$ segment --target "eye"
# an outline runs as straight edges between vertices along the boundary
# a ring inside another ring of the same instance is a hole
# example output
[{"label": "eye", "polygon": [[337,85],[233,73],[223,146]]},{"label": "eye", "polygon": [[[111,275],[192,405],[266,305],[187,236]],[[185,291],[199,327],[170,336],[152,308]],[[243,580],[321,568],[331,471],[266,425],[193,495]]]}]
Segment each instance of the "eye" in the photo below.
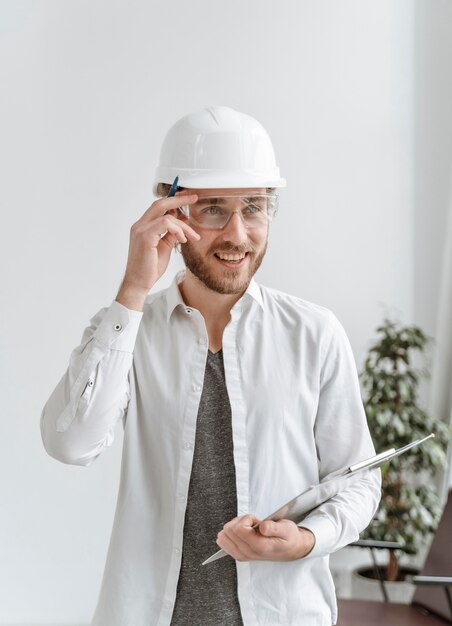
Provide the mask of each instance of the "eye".
[{"label": "eye", "polygon": [[262,207],[255,204],[251,204],[246,207],[246,211],[251,214],[253,215],[257,215],[264,212]]},{"label": "eye", "polygon": [[211,215],[213,216],[221,214],[221,208],[218,206],[213,205],[205,208],[202,212],[204,214]]}]

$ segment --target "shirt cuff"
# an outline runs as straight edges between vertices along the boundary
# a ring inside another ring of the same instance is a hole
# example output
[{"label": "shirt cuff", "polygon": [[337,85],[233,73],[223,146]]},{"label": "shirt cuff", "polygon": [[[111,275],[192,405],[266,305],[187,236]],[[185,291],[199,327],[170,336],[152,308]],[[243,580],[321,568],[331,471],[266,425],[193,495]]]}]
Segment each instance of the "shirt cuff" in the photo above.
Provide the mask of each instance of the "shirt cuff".
[{"label": "shirt cuff", "polygon": [[315,544],[313,548],[305,558],[316,556],[324,556],[330,554],[332,545],[333,547],[336,537],[336,530],[334,525],[328,518],[323,515],[315,515],[317,516],[308,517],[298,524],[299,527],[308,529],[315,535]]},{"label": "shirt cuff", "polygon": [[109,348],[132,353],[133,351],[139,327],[144,312],[129,309],[115,300],[114,300],[106,312],[102,321],[94,333],[93,338],[101,344]]}]

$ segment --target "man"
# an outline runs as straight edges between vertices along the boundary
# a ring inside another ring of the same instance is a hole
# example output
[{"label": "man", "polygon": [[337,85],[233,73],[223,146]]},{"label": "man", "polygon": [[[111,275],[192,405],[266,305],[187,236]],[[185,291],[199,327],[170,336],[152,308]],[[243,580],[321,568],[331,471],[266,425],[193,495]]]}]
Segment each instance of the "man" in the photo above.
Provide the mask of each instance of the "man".
[{"label": "man", "polygon": [[[220,624],[329,626],[337,620],[334,590],[327,555],[354,540],[371,519],[379,501],[379,473],[368,475],[310,514],[299,526],[289,520],[262,523],[258,532],[252,525],[325,475],[374,454],[363,410],[352,352],[341,325],[329,310],[257,284],[253,279],[266,251],[270,222],[277,209],[277,189],[283,187],[268,134],[255,119],[228,108],[216,106],[181,118],[170,130],[164,142],[154,188],[157,195],[166,196],[176,175],[182,189],[173,197],[159,197],[132,227],[126,272],[116,300],[92,319],[79,347],[72,353],[69,368],[44,408],[41,423],[42,437],[48,453],[66,463],[89,465],[113,440],[116,423],[124,420],[124,444],[119,496],[102,587],[92,626],[215,626]],[[187,267],[167,289],[148,296],[148,292],[165,272],[174,247],[179,245]],[[220,546],[230,555],[207,565],[200,564]]]}]

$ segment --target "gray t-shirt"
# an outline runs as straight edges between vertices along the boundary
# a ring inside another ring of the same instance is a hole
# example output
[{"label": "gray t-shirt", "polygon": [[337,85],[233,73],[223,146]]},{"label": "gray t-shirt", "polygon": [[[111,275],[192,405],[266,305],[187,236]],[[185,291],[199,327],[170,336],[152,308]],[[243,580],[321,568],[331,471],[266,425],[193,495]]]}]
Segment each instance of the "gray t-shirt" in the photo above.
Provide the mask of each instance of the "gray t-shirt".
[{"label": "gray t-shirt", "polygon": [[215,538],[225,523],[237,515],[237,504],[230,404],[226,387],[222,351],[215,353],[208,352],[203,389],[198,412],[194,456],[185,518],[182,561],[173,616],[171,626],[243,626],[237,594],[237,578],[235,561],[228,556],[205,566],[200,564],[218,549]]}]

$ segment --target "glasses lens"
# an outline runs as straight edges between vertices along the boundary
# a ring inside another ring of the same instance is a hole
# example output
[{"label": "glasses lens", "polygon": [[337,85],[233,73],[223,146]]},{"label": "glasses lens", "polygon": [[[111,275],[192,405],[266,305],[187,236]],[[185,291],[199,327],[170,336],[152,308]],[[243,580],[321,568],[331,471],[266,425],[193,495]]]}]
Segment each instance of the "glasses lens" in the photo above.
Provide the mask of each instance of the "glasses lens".
[{"label": "glasses lens", "polygon": [[210,229],[221,229],[227,224],[231,216],[235,212],[240,212],[243,221],[246,227],[253,228],[261,226],[270,221],[276,212],[277,204],[277,195],[262,194],[254,196],[242,196],[200,197],[196,203],[189,206],[183,207],[183,213],[194,222],[203,228]]}]

